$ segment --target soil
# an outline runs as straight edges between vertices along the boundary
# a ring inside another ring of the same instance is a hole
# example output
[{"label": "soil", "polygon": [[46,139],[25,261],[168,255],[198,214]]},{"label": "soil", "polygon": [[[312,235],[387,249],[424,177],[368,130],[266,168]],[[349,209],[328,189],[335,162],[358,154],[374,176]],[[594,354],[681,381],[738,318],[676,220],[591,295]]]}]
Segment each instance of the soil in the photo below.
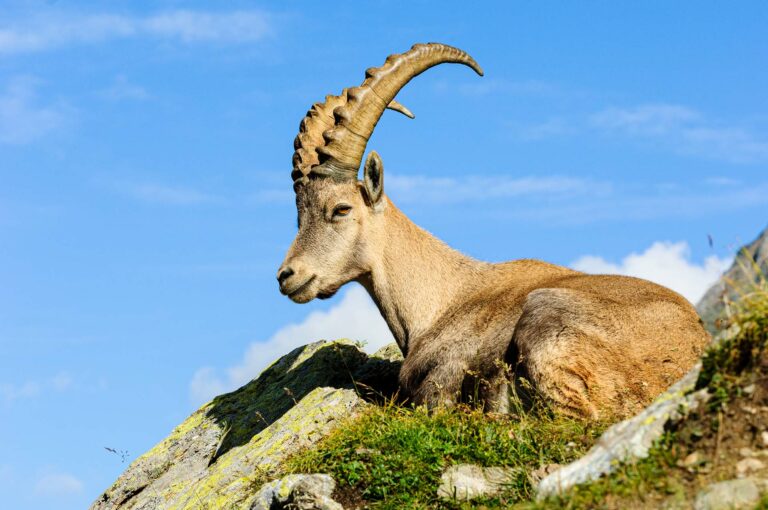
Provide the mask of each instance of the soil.
[{"label": "soil", "polygon": [[345,510],[355,510],[367,508],[368,502],[363,498],[360,490],[354,487],[342,486],[338,485],[332,495],[333,499],[342,505]]}]

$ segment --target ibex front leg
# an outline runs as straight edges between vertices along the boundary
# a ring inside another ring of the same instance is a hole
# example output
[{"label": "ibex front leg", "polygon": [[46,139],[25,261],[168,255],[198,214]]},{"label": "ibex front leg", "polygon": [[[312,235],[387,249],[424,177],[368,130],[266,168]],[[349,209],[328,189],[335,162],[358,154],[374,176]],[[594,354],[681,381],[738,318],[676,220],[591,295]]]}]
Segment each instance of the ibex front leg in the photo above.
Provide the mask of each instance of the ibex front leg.
[{"label": "ibex front leg", "polygon": [[439,407],[453,407],[458,401],[462,392],[462,386],[466,376],[467,368],[465,364],[448,361],[441,362],[437,360],[432,362],[426,367],[411,358],[411,363],[407,357],[400,371],[400,383],[408,398],[416,405],[425,405],[431,409]]}]

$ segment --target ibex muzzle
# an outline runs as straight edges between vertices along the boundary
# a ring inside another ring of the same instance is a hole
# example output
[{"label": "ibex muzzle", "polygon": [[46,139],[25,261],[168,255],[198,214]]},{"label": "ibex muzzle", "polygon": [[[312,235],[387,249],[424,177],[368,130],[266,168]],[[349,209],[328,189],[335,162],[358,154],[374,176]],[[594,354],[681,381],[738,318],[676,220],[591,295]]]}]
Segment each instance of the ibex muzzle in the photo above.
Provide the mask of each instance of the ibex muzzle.
[{"label": "ibex muzzle", "polygon": [[509,389],[517,387],[519,395],[539,395],[563,413],[589,418],[621,417],[638,411],[693,366],[709,339],[693,307],[677,293],[647,281],[622,276],[588,275],[533,259],[492,264],[472,259],[452,249],[412,223],[384,194],[383,162],[376,152],[369,152],[360,182],[357,175],[369,136],[387,106],[412,117],[412,113],[393,99],[407,81],[434,65],[446,62],[466,64],[482,76],[481,68],[467,53],[446,44],[420,44],[403,54],[390,56],[382,67],[369,69],[361,86],[348,89],[313,106],[303,120],[295,144],[292,173],[300,229],[277,275],[281,293],[300,303],[333,295],[345,283],[358,280],[368,291],[384,317],[405,356],[399,378],[402,392],[415,402],[434,406],[475,399],[488,410],[507,410]]}]

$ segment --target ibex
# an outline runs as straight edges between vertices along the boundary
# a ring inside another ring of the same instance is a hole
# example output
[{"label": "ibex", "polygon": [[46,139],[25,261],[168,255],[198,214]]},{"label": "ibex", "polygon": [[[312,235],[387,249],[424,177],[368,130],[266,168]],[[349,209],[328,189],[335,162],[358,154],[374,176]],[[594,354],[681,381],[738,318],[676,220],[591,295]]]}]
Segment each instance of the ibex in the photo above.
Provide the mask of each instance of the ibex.
[{"label": "ibex", "polygon": [[363,83],[311,107],[294,142],[293,173],[299,230],[277,275],[281,292],[297,303],[333,296],[343,284],[355,280],[365,287],[385,319],[405,357],[399,377],[402,391],[415,403],[430,406],[451,405],[473,393],[488,411],[506,411],[509,392],[523,381],[561,413],[588,418],[622,417],[636,412],[686,372],[695,362],[710,339],[694,309],[684,298],[669,289],[641,279],[609,275],[589,275],[534,259],[495,263],[480,262],[455,251],[410,221],[385,195],[382,159],[372,150],[366,158],[362,182],[356,177],[368,140],[386,107],[413,116],[406,108],[395,101],[396,94],[414,77],[440,63],[462,63],[482,76],[481,67],[464,51],[440,43],[416,44],[407,53],[389,56],[382,67],[368,69]]}]

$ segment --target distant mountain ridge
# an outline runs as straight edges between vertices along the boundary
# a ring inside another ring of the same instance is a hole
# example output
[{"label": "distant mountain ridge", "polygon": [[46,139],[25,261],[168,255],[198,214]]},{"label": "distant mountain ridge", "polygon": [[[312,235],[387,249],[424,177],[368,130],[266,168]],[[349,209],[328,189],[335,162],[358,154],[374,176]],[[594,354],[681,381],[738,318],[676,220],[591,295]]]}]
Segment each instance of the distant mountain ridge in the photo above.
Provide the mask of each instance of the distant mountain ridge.
[{"label": "distant mountain ridge", "polygon": [[768,226],[760,234],[754,241],[742,247],[737,253],[733,264],[722,276],[705,294],[699,302],[696,307],[708,330],[713,333],[718,330],[716,321],[726,315],[726,305],[737,300],[739,291],[747,288],[765,278],[768,274]]}]

